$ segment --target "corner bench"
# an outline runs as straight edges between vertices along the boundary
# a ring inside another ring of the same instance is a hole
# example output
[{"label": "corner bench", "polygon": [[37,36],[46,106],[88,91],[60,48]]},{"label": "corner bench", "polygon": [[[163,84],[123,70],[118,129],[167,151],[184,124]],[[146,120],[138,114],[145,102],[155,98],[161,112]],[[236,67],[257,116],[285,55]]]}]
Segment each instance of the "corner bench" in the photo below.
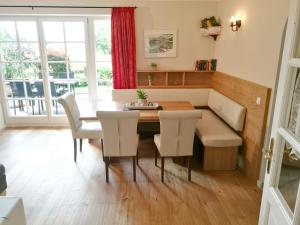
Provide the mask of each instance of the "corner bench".
[{"label": "corner bench", "polygon": [[[222,94],[211,88],[199,88],[197,89],[146,89],[145,91],[148,95],[148,99],[151,101],[189,101],[195,107],[204,107],[209,109],[202,109],[202,118],[198,120],[196,133],[204,147],[204,151],[203,170],[232,170],[236,168],[238,147],[242,145],[242,138],[237,134],[243,130],[244,121],[246,112],[245,108]],[[136,100],[136,89],[124,89],[122,90],[113,90],[112,95],[112,99],[115,101],[119,101],[128,102]]]},{"label": "corner bench", "polygon": [[198,120],[196,133],[200,139],[204,147],[204,151],[203,170],[232,170],[236,168],[238,147],[242,145],[242,138],[236,133],[243,130],[244,121],[246,109],[225,96],[214,90],[211,89],[208,100],[208,105],[211,110],[202,110],[202,118]]}]

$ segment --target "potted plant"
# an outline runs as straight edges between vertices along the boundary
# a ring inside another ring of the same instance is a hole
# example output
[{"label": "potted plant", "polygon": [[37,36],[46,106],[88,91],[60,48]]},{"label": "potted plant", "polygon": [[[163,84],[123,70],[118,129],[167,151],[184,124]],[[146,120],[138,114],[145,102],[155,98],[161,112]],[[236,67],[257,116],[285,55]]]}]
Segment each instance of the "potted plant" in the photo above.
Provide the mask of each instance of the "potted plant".
[{"label": "potted plant", "polygon": [[212,36],[216,41],[217,36],[221,34],[221,25],[219,21],[218,22],[214,16],[211,17],[205,18],[201,20],[201,24],[200,31],[203,36]]},{"label": "potted plant", "polygon": [[151,68],[154,70],[158,69],[157,68],[157,63],[152,62],[151,64]]},{"label": "potted plant", "polygon": [[136,94],[137,92],[137,99],[139,104],[146,105],[147,101],[147,99],[148,95],[146,94],[144,90],[140,89],[137,89]]}]

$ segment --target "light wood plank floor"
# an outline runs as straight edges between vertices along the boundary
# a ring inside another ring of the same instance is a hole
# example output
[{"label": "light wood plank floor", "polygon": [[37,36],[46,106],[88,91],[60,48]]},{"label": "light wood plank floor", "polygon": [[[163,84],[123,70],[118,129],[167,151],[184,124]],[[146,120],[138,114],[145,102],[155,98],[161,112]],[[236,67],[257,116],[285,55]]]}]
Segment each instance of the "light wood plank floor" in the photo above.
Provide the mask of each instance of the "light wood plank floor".
[{"label": "light wood plank floor", "polygon": [[[83,152],[78,154],[78,163],[73,163],[73,145],[69,129],[8,129],[0,132],[0,162],[6,165],[8,184],[7,195],[22,196],[24,203],[28,225],[48,225],[79,224],[92,225],[96,224],[127,225],[202,225],[252,225],[257,224],[261,194],[259,190],[237,171],[227,172],[203,172],[199,167],[199,162],[193,163],[192,182],[187,181],[186,168],[176,165],[170,160],[165,163],[165,183],[160,183],[160,168],[154,166],[154,160],[150,158],[142,159],[137,170],[137,183],[132,182],[132,172],[131,161],[124,160],[111,166],[110,173],[110,184],[105,183],[105,170],[100,150],[84,141]],[[141,150],[154,147],[149,141],[139,146]]]}]

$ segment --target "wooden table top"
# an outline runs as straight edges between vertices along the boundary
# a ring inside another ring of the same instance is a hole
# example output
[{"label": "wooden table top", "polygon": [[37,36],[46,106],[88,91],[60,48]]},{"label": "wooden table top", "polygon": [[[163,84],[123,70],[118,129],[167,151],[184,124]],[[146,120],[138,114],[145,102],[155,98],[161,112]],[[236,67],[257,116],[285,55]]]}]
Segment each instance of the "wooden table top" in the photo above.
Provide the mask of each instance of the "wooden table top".
[{"label": "wooden table top", "polygon": [[[123,111],[126,103],[122,102],[112,101],[96,101],[87,106],[83,106],[79,105],[79,110],[80,108],[81,115],[80,119],[83,120],[97,120],[96,113],[96,111]],[[187,101],[154,101],[157,102],[162,108],[162,110],[167,110],[171,111],[176,110],[193,110],[195,109],[191,103]],[[159,121],[158,112],[160,110],[140,110],[140,117],[139,121],[142,122],[155,122]]]}]

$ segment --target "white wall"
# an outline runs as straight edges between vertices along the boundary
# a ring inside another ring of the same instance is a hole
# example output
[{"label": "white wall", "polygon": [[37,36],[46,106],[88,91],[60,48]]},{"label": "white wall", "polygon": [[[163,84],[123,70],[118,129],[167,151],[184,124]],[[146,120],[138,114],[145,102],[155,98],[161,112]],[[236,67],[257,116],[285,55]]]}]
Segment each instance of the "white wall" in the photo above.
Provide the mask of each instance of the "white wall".
[{"label": "white wall", "polygon": [[[210,38],[200,36],[200,23],[202,18],[209,16],[216,15],[217,11],[217,3],[190,2],[186,3],[182,2],[164,2],[158,3],[148,4],[138,8],[136,11],[136,28],[137,50],[137,69],[149,69],[152,61],[158,64],[158,68],[163,69],[183,69],[190,70],[194,69],[195,61],[199,59],[208,59],[214,57],[214,50],[215,42]],[[144,57],[144,38],[143,33],[144,29],[177,29],[177,58],[153,58],[149,59]]]},{"label": "white wall", "polygon": [[[215,50],[215,56],[218,60],[218,70],[225,73],[247,80],[273,88],[275,83],[277,67],[280,49],[281,37],[288,14],[288,0],[222,0],[218,5],[218,15],[221,19],[223,27],[222,34],[216,43]],[[230,16],[239,14],[242,17],[242,28],[237,32],[232,32],[229,26]]]}]

